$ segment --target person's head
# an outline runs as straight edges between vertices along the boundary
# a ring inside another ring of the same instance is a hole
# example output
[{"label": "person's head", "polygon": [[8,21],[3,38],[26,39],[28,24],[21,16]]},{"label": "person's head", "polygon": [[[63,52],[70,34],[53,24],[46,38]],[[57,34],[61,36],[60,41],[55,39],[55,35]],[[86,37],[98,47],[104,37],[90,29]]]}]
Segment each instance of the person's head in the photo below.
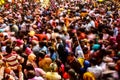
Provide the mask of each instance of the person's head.
[{"label": "person's head", "polygon": [[55,38],[58,40],[56,41],[61,42],[61,38],[59,36]]},{"label": "person's head", "polygon": [[55,51],[54,47],[50,47],[49,50],[51,53],[54,53]]},{"label": "person's head", "polygon": [[55,33],[58,33],[59,31],[56,27],[54,30]]},{"label": "person's head", "polygon": [[45,57],[46,53],[44,51],[40,51],[38,54],[39,58],[42,59]]},{"label": "person's head", "polygon": [[67,57],[68,62],[72,62],[70,61],[74,60],[75,57],[73,53],[71,52],[70,52]]},{"label": "person's head", "polygon": [[77,79],[77,75],[74,69],[69,69],[68,72],[69,75],[71,80],[73,79],[76,80]]},{"label": "person's head", "polygon": [[38,44],[38,41],[34,40],[32,40],[32,45],[35,46]]},{"label": "person's head", "polygon": [[34,78],[35,76],[35,71],[33,70],[29,70],[27,74],[28,79]]},{"label": "person's head", "polygon": [[46,46],[46,42],[45,41],[41,41],[40,43],[39,41],[39,46],[41,47]]},{"label": "person's head", "polygon": [[51,68],[49,69],[53,72],[56,72],[58,69],[58,67],[56,63],[51,63],[49,67]]},{"label": "person's head", "polygon": [[33,68],[32,64],[28,64],[27,63],[26,68],[29,72],[29,70],[34,70],[34,66]]},{"label": "person's head", "polygon": [[9,45],[7,45],[6,47],[6,51],[9,55],[12,51],[12,47]]},{"label": "person's head", "polygon": [[90,59],[90,62],[92,66],[98,65],[97,64],[97,59],[93,57],[93,58]]},{"label": "person's head", "polygon": [[55,61],[59,68],[61,66],[62,62],[60,59],[59,59],[55,60]]},{"label": "person's head", "polygon": [[115,55],[115,51],[111,49],[109,49],[108,51],[107,49],[107,53],[110,57],[114,57]]},{"label": "person's head", "polygon": [[71,68],[70,65],[65,65],[65,72],[68,72],[70,69]]}]

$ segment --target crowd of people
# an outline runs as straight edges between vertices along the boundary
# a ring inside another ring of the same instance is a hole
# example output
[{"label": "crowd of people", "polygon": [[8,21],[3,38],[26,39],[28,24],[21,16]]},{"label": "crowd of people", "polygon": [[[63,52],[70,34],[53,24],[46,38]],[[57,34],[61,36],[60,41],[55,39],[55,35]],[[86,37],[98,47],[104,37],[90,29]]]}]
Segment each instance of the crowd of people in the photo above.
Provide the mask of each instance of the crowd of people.
[{"label": "crowd of people", "polygon": [[53,0],[52,2],[48,0],[47,5],[44,1],[42,2],[36,2],[28,0],[24,2],[17,2],[11,3],[7,2],[3,5],[0,6],[0,80],[120,80],[120,6],[115,3],[111,0],[99,0],[101,1],[93,0]]}]

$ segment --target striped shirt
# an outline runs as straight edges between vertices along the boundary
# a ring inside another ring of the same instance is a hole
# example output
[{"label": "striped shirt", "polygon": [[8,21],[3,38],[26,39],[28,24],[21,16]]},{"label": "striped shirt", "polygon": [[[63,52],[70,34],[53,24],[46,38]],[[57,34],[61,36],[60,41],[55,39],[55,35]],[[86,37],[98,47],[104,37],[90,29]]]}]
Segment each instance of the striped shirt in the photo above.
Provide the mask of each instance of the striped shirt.
[{"label": "striped shirt", "polygon": [[4,59],[11,68],[16,69],[17,69],[17,67],[19,63],[19,61],[18,61],[20,58],[20,56],[12,52],[13,53],[4,55]]}]

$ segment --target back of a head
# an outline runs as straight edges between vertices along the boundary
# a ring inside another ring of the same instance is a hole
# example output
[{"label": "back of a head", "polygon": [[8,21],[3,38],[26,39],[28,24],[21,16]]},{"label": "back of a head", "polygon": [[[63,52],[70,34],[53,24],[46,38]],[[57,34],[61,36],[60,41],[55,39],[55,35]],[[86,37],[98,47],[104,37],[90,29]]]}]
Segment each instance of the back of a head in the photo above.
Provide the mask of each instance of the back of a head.
[{"label": "back of a head", "polygon": [[108,49],[106,52],[107,56],[108,55],[112,54],[112,49]]},{"label": "back of a head", "polygon": [[27,70],[34,70],[34,66],[33,68],[32,64],[27,64],[26,67]]},{"label": "back of a head", "polygon": [[68,72],[70,76],[75,76],[76,72],[75,73],[74,69],[69,69]]},{"label": "back of a head", "polygon": [[96,58],[92,58],[91,57],[90,62],[93,66],[96,65],[97,65],[97,59]]},{"label": "back of a head", "polygon": [[56,72],[58,68],[57,64],[55,63],[51,63],[50,66],[49,66],[51,71]]},{"label": "back of a head", "polygon": [[55,61],[58,66],[59,67],[60,67],[62,63],[60,59],[59,59],[55,60]]},{"label": "back of a head", "polygon": [[40,51],[38,55],[39,57],[43,59],[45,57],[46,53],[44,51]]},{"label": "back of a head", "polygon": [[46,46],[46,42],[42,41],[40,41],[39,44],[40,47]]},{"label": "back of a head", "polygon": [[70,77],[70,80],[78,80],[78,78],[77,74],[74,69],[70,69],[69,68],[68,73]]},{"label": "back of a head", "polygon": [[12,52],[12,48],[9,44],[6,48],[6,52],[10,54]]},{"label": "back of a head", "polygon": [[29,70],[27,74],[28,79],[34,78],[35,76],[35,71],[33,70]]},{"label": "back of a head", "polygon": [[74,53],[73,52],[69,52],[68,56],[74,57]]}]

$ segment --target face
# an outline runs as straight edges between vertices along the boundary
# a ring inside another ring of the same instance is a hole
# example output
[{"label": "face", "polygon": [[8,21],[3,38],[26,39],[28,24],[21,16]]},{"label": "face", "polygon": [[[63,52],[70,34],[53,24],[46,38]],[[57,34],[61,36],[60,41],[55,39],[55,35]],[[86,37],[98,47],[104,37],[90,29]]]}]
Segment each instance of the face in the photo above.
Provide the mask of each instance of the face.
[{"label": "face", "polygon": [[71,62],[74,58],[74,56],[68,56],[67,58],[68,62]]},{"label": "face", "polygon": [[115,51],[113,49],[112,52],[110,55],[112,57],[116,56],[115,55]]},{"label": "face", "polygon": [[71,58],[71,56],[68,56],[67,59],[69,62]]}]

